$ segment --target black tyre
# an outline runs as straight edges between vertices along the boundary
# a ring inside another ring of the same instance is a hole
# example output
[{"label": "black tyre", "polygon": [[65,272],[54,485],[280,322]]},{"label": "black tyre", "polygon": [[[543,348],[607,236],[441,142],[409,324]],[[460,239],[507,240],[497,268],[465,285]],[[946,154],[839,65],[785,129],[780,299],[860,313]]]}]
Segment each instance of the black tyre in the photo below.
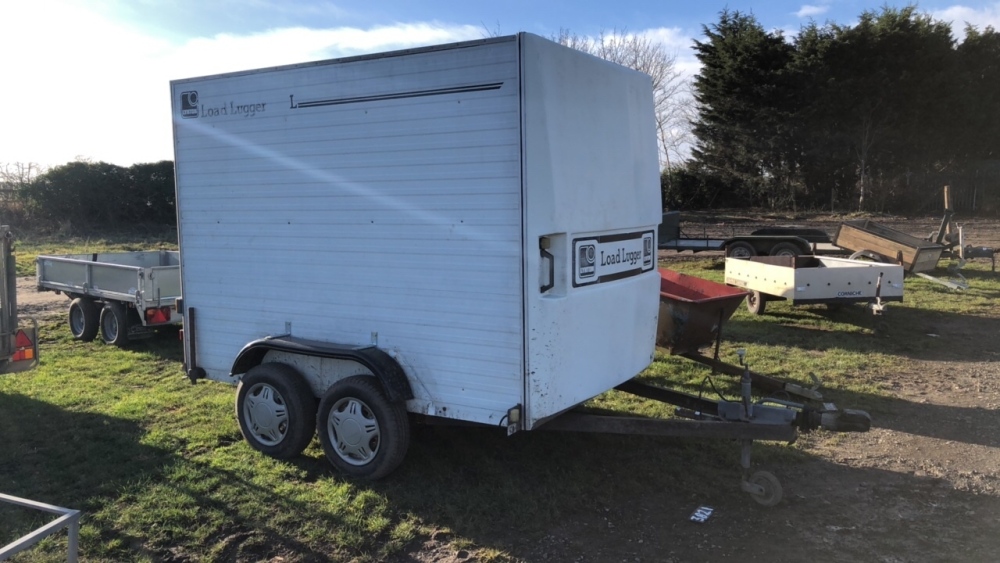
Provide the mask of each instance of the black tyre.
[{"label": "black tyre", "polygon": [[746,297],[746,303],[747,309],[751,314],[758,315],[763,314],[765,310],[767,298],[765,294],[763,294],[758,291],[754,291]]},{"label": "black tyre", "polygon": [[89,299],[76,298],[71,301],[69,309],[68,322],[73,338],[85,342],[91,342],[96,336],[99,329],[99,324],[100,312],[94,301]]},{"label": "black tyre", "polygon": [[870,250],[865,249],[854,252],[850,255],[848,259],[855,260],[867,261],[881,263],[886,262],[882,255]]},{"label": "black tyre", "polygon": [[408,448],[410,437],[410,430],[407,412],[403,403],[389,403],[379,383],[373,376],[354,376],[343,379],[332,385],[321,400],[317,416],[317,432],[325,454],[329,462],[342,473],[354,477],[372,480],[382,478],[390,473],[402,462]]},{"label": "black tyre", "polygon": [[314,433],[317,403],[307,383],[298,371],[286,364],[274,363],[266,363],[250,368],[238,384],[235,410],[241,433],[252,448],[273,458],[286,459],[298,456],[308,445]]},{"label": "black tyre", "polygon": [[737,241],[727,245],[726,250],[727,257],[745,259],[753,257],[757,255],[755,248],[750,243],[743,241]]},{"label": "black tyre", "polygon": [[119,302],[109,301],[105,305],[100,314],[100,331],[102,339],[105,343],[115,345],[119,347],[125,347],[128,343],[128,330],[129,322],[125,305]]},{"label": "black tyre", "polygon": [[799,247],[792,243],[783,242],[775,245],[770,251],[770,256],[789,256],[793,257],[798,256],[802,253]]}]

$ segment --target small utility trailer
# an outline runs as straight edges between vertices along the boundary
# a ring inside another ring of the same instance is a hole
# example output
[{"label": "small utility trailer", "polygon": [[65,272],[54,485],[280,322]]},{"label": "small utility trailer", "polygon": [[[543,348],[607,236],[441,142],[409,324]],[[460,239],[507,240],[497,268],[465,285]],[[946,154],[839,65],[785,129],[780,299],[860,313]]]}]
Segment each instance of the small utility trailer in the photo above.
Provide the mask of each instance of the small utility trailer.
[{"label": "small utility trailer", "polygon": [[788,300],[794,305],[809,304],[825,304],[834,305],[856,303],[867,303],[876,316],[883,313],[886,302],[903,300],[903,267],[899,265],[844,258],[812,256],[792,257],[754,257],[747,259],[725,258],[725,283],[750,291],[746,299],[747,309],[754,314],[763,314],[767,301]]},{"label": "small utility trailer", "polygon": [[855,253],[851,257],[866,256],[877,260],[897,263],[903,266],[906,273],[919,273],[935,269],[944,249],[942,245],[901,232],[868,219],[841,222],[834,237],[834,244]]},{"label": "small utility trailer", "polygon": [[64,293],[70,300],[68,323],[74,339],[91,342],[99,332],[104,342],[123,347],[131,340],[151,335],[156,328],[180,323],[183,317],[177,312],[175,304],[180,294],[179,252],[161,250],[135,252],[82,254],[36,257],[37,290]]},{"label": "small utility trailer", "polygon": [[784,256],[845,254],[844,250],[834,246],[828,234],[820,229],[783,226],[769,227],[755,230],[749,234],[733,234],[727,237],[713,238],[704,233],[699,237],[693,237],[683,232],[680,227],[681,215],[679,211],[670,211],[662,214],[662,221],[658,228],[659,250],[690,251],[694,253],[708,251],[724,251],[728,257],[747,258],[755,256]]},{"label": "small utility trailer", "polygon": [[[799,431],[808,432],[819,428],[837,432],[867,432],[871,425],[870,415],[863,411],[840,408],[824,399],[816,379],[811,387],[750,371],[744,351],[738,351],[739,365],[723,362],[718,358],[723,326],[747,294],[745,290],[660,268],[660,306],[656,344],[673,354],[703,364],[716,372],[740,378],[740,396],[732,401],[721,396],[716,400],[650,385],[634,379],[617,386],[619,390],[676,406],[675,415],[680,419],[643,419],[565,414],[548,423],[551,429],[608,431],[609,427],[633,432],[687,437],[737,439],[741,445],[740,464],[743,470],[742,489],[763,505],[771,506],[781,501],[782,489],[777,478],[767,471],[750,472],[750,454],[753,440],[794,441]],[[715,344],[713,356],[705,356],[698,350]]]}]

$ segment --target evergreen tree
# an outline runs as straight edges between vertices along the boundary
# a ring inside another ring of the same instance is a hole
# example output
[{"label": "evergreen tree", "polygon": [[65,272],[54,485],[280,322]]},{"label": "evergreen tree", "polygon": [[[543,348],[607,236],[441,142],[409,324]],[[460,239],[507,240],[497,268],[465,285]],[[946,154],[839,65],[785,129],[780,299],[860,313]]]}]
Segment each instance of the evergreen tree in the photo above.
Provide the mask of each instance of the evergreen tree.
[{"label": "evergreen tree", "polygon": [[714,174],[728,187],[727,203],[773,206],[794,204],[793,179],[796,165],[791,122],[788,118],[795,91],[788,72],[793,50],[780,34],[766,32],[752,15],[723,11],[717,24],[703,27],[707,40],[695,42],[696,55],[703,65],[694,85],[699,114],[693,128],[697,141],[692,154],[700,166]]}]

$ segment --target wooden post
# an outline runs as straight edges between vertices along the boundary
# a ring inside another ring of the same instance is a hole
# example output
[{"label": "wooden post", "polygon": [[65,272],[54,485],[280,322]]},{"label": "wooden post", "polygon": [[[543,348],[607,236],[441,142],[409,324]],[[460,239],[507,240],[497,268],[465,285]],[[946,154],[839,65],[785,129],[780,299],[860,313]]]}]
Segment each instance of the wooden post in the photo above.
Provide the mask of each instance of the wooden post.
[{"label": "wooden post", "polygon": [[[950,192],[949,186],[945,185],[943,190],[944,194],[944,201],[945,213],[947,216],[951,209]],[[951,241],[952,227],[952,220],[947,220],[946,230],[947,236],[946,240]]]}]

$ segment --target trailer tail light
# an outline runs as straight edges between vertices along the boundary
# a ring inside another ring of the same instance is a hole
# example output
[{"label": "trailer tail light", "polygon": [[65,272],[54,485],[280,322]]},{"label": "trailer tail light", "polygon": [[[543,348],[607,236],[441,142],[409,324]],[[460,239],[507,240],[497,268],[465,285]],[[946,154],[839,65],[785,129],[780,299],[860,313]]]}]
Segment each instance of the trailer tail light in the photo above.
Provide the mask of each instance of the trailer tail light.
[{"label": "trailer tail light", "polygon": [[28,334],[23,330],[18,330],[15,339],[15,352],[12,357],[12,362],[35,360],[35,346]]},{"label": "trailer tail light", "polygon": [[170,322],[171,318],[171,309],[168,305],[163,307],[146,309],[145,314],[147,324],[162,324]]}]

